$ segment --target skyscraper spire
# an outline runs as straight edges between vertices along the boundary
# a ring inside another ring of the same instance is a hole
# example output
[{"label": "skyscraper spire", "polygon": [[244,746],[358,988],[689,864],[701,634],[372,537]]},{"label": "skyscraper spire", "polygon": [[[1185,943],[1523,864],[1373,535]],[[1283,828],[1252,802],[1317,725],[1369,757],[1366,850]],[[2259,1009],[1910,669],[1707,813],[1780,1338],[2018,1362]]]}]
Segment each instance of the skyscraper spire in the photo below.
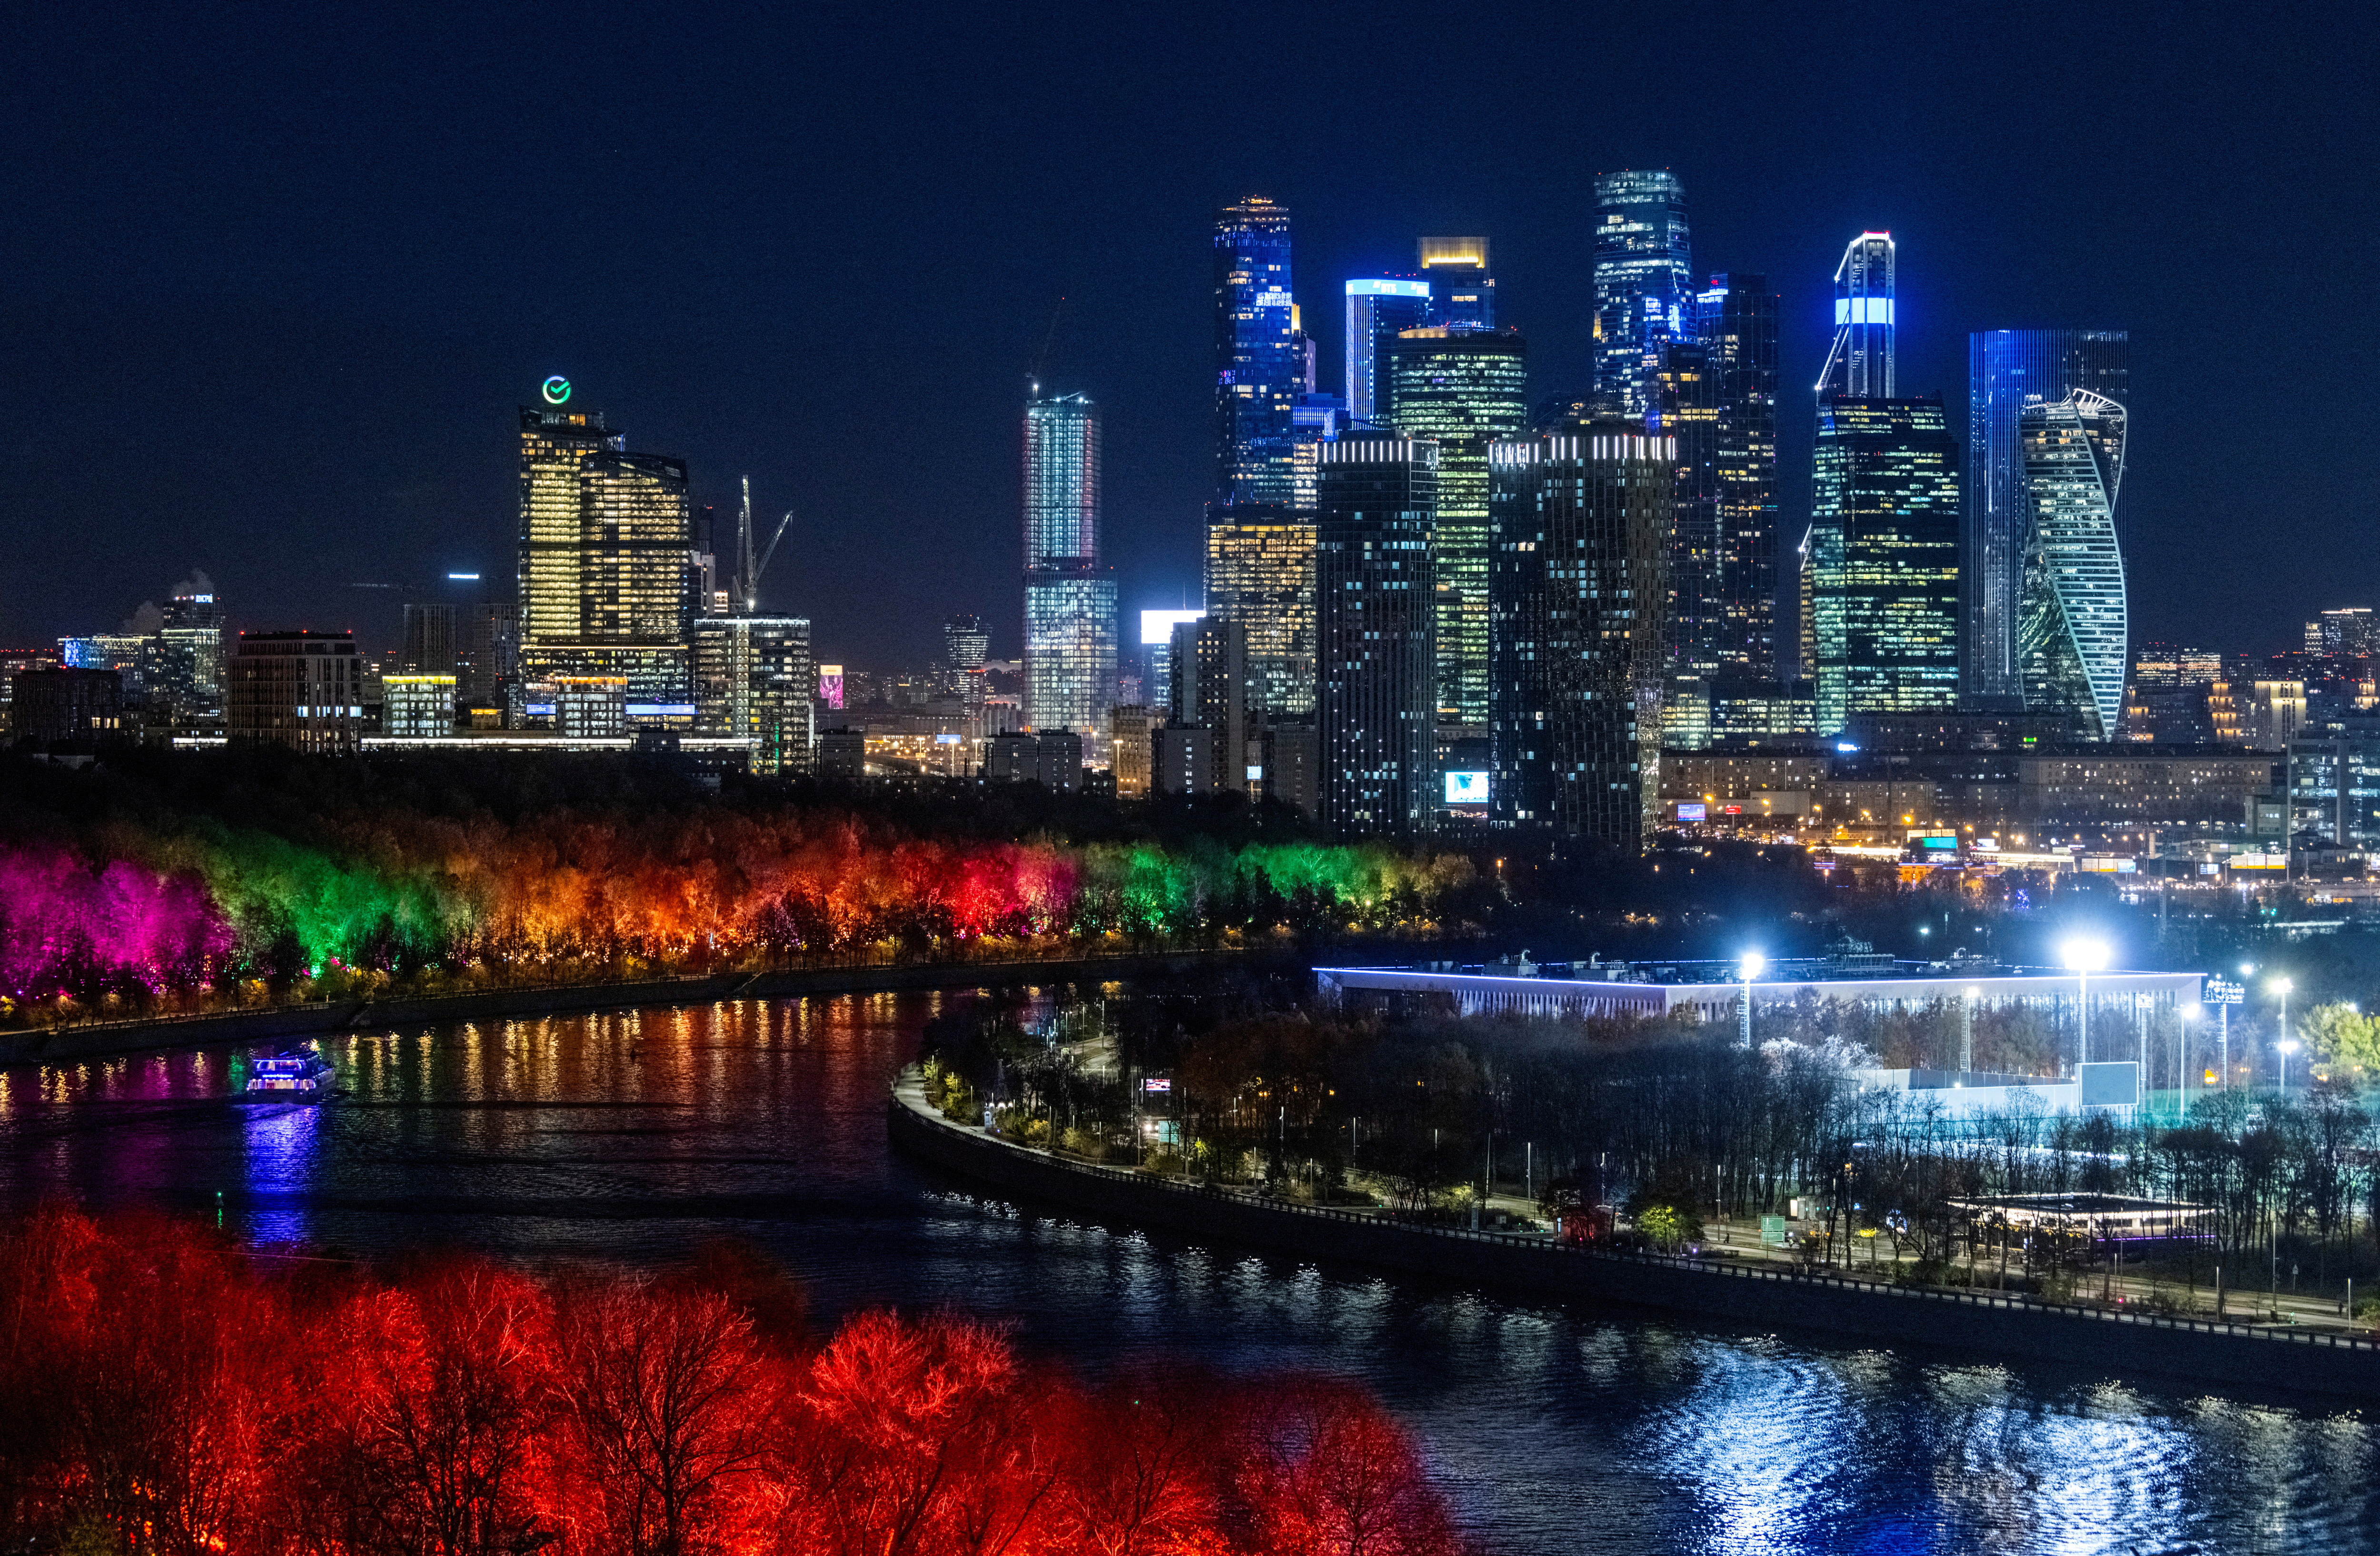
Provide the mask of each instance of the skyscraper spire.
[{"label": "skyscraper spire", "polygon": [[1894,299],[1896,248],[1888,231],[1859,234],[1847,247],[1835,277],[1835,338],[1816,391],[1819,395],[1840,394],[1862,397],[1890,398],[1894,395],[1895,304]]}]

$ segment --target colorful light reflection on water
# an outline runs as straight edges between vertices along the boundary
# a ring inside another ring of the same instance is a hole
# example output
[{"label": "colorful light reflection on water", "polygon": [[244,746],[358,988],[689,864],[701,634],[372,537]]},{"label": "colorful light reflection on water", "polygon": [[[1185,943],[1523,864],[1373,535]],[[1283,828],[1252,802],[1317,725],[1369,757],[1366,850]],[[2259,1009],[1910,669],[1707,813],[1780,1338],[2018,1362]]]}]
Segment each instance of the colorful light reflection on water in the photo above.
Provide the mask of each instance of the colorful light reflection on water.
[{"label": "colorful light reflection on water", "polygon": [[876,1303],[951,1304],[1018,1320],[1025,1340],[1095,1367],[1154,1351],[1193,1355],[1226,1367],[1300,1365],[1362,1378],[1415,1426],[1468,1525],[1496,1551],[2360,1551],[2380,1547],[2380,1433],[2354,1415],[2209,1396],[2151,1382],[2126,1389],[2087,1374],[1708,1329],[1493,1296],[1036,1214],[916,1170],[885,1149],[881,1087],[940,997],[920,995],[762,1003],[357,1034],[323,1045],[353,1096],[324,1110],[227,1105],[238,1056],[200,1052],[0,1074],[0,1194],[10,1207],[61,1194],[94,1205],[160,1203],[210,1215],[219,1190],[234,1222],[254,1238],[367,1250],[459,1243],[524,1258],[662,1259],[717,1233],[756,1240],[804,1272],[829,1315]]}]

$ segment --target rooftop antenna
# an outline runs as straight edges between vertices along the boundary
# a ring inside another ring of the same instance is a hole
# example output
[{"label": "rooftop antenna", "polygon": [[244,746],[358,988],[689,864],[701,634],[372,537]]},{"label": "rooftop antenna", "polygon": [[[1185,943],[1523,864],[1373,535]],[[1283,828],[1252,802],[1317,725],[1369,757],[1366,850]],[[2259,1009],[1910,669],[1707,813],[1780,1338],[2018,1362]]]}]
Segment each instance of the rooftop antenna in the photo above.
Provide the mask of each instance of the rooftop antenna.
[{"label": "rooftop antenna", "polygon": [[1030,370],[1031,393],[1038,397],[1041,371],[1062,315],[1065,298],[1062,294],[1053,311],[1050,323]]}]

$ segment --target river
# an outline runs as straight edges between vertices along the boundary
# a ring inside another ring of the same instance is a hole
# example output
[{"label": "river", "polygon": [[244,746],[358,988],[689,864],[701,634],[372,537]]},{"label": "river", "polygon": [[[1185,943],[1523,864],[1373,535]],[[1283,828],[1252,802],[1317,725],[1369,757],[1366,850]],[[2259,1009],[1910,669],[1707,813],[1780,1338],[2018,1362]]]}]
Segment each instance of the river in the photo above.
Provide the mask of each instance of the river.
[{"label": "river", "polygon": [[806,1278],[823,1319],[871,1305],[953,1306],[1016,1322],[1022,1343],[1089,1371],[1141,1355],[1193,1356],[1228,1369],[1308,1367],[1366,1381],[1411,1426],[1465,1526],[1492,1552],[2358,1551],[2380,1548],[2380,1430],[2353,1414],[1936,1354],[1913,1355],[1509,1298],[1075,1222],[974,1194],[889,1153],[884,1088],[943,995],[905,994],[766,1002],[356,1034],[322,1045],[352,1094],[326,1109],[232,1107],[221,1101],[240,1056],[223,1049],[0,1073],[0,1202],[12,1209],[65,1196],[94,1208],[142,1204],[213,1216],[252,1239],[363,1253],[455,1245],[522,1260],[660,1261],[721,1234],[759,1244]]}]

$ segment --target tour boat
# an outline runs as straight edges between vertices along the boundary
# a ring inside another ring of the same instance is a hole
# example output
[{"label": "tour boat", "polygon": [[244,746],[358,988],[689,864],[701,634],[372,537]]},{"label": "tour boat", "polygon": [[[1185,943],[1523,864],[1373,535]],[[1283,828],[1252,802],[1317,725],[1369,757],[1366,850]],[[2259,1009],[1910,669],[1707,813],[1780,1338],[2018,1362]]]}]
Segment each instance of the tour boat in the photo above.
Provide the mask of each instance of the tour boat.
[{"label": "tour boat", "polygon": [[313,1103],[328,1100],[334,1091],[334,1071],[310,1045],[284,1049],[278,1055],[254,1060],[242,1099],[247,1101]]}]

